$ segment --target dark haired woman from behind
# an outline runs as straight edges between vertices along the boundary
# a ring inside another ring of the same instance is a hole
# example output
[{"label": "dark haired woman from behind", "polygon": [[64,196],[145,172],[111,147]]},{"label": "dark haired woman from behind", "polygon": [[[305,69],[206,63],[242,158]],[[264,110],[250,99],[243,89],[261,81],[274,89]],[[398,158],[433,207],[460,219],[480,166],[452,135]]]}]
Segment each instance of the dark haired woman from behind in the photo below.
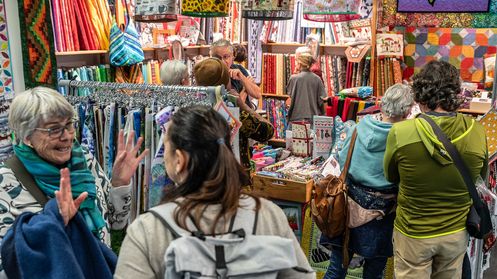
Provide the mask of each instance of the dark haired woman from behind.
[{"label": "dark haired woman from behind", "polygon": [[[244,170],[236,160],[229,144],[229,127],[223,117],[211,108],[197,106],[179,109],[173,116],[165,138],[165,146],[164,155],[167,174],[175,183],[165,195],[164,204],[178,203],[173,214],[175,225],[187,231],[200,230],[208,234],[222,234],[227,232],[232,217],[236,217],[235,226],[253,226],[255,211],[258,210],[258,217],[256,223],[256,235],[273,235],[291,239],[298,266],[306,270],[312,270],[309,265],[292,231],[282,210],[271,202],[242,193],[242,186],[247,184],[248,178]],[[160,219],[150,213],[145,213],[129,226],[125,240],[121,248],[115,278],[163,278],[166,271],[164,257],[166,250],[173,240],[172,232],[164,226]],[[279,272],[278,278],[315,278],[315,273],[302,273],[290,268]]]},{"label": "dark haired woman from behind", "polygon": [[[469,237],[466,228],[466,219],[472,202],[466,185],[457,167],[433,131],[432,127],[425,119],[417,118],[394,124],[389,133],[384,160],[385,177],[388,181],[399,184],[398,203],[393,235],[394,255],[395,278],[461,278],[462,265]],[[461,84],[458,70],[449,63],[441,61],[430,61],[413,79],[414,98],[424,114],[433,120],[456,147],[474,180],[480,175],[486,175],[488,157],[484,127],[472,118],[456,112],[463,100],[460,98]]]}]

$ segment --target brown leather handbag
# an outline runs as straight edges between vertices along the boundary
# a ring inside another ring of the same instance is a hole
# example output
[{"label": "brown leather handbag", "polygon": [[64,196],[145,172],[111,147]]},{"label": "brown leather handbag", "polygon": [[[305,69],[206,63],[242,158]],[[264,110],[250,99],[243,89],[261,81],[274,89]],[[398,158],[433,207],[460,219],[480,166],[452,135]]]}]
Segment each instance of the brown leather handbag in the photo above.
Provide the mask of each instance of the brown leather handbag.
[{"label": "brown leather handbag", "polygon": [[311,210],[313,219],[316,224],[323,234],[331,238],[343,235],[347,227],[348,208],[346,179],[358,131],[354,130],[349,148],[347,157],[344,168],[340,176],[329,175],[316,182],[314,186],[312,199],[311,200]]}]

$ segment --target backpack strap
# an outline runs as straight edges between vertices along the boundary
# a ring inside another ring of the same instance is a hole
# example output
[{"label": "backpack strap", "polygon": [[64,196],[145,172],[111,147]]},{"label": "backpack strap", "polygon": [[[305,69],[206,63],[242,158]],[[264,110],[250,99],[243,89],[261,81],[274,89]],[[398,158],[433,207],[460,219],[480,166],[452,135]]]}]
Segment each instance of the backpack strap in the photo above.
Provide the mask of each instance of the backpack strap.
[{"label": "backpack strap", "polygon": [[48,202],[48,198],[37,185],[32,176],[27,170],[23,164],[16,155],[11,156],[5,163],[6,166],[10,168],[13,172],[15,176],[35,199],[42,207]]}]

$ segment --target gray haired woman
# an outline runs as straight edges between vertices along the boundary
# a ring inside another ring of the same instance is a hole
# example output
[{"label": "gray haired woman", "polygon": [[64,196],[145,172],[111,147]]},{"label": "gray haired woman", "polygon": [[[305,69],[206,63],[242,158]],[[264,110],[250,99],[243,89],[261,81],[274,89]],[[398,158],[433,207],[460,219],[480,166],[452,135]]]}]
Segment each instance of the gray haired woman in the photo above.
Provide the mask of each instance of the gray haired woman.
[{"label": "gray haired woman", "polygon": [[[396,84],[387,89],[381,101],[381,107],[382,121],[378,121],[369,115],[363,118],[356,126],[357,136],[347,178],[348,192],[350,197],[361,207],[366,210],[383,211],[381,218],[371,220],[351,229],[349,243],[350,259],[354,252],[365,258],[363,273],[363,278],[381,278],[388,258],[393,255],[392,241],[393,223],[396,215],[392,212],[395,202],[398,185],[387,181],[384,176],[383,161],[388,134],[394,123],[404,120],[409,114],[414,102],[410,87],[402,84]],[[343,254],[341,246],[343,242],[341,238],[329,239],[323,236],[320,242],[324,245],[331,246],[332,250],[330,265],[324,278],[329,279],[345,278],[347,269],[342,267]],[[354,129],[350,129],[350,132],[339,155],[338,160],[343,170],[350,145],[351,134]]]},{"label": "gray haired woman", "polygon": [[[142,141],[141,137],[133,147],[134,133],[130,133],[125,144],[123,131],[119,132],[116,158],[112,172],[112,181],[107,177],[96,160],[79,145],[75,138],[77,120],[75,111],[63,96],[53,89],[42,87],[36,88],[17,94],[10,107],[9,124],[15,134],[14,152],[16,156],[8,160],[8,164],[0,164],[0,243],[16,218],[24,212],[41,212],[44,208],[42,204],[48,199],[57,197],[59,212],[65,225],[79,212],[83,217],[89,230],[101,241],[110,246],[110,229],[118,230],[124,228],[128,221],[131,198],[131,178],[140,162],[149,151],[138,154]],[[27,185],[29,179],[24,178],[29,175],[34,181],[32,187]],[[19,164],[11,163],[13,158]],[[65,198],[61,199],[61,193]]]},{"label": "gray haired woman", "polygon": [[189,77],[188,72],[187,66],[182,62],[178,60],[168,60],[163,62],[160,69],[160,78],[163,85],[184,85],[186,86],[190,84],[188,77]]}]

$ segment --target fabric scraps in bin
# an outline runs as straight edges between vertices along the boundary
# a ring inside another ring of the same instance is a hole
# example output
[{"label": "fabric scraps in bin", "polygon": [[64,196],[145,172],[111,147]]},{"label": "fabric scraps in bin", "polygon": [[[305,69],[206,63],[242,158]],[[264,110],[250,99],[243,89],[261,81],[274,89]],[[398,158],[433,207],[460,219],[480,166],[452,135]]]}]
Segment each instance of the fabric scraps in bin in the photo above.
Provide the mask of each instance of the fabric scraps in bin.
[{"label": "fabric scraps in bin", "polygon": [[40,85],[55,85],[56,79],[56,63],[52,27],[49,9],[50,7],[47,0],[23,0],[18,2],[23,56],[24,76],[26,88],[31,88]]}]

